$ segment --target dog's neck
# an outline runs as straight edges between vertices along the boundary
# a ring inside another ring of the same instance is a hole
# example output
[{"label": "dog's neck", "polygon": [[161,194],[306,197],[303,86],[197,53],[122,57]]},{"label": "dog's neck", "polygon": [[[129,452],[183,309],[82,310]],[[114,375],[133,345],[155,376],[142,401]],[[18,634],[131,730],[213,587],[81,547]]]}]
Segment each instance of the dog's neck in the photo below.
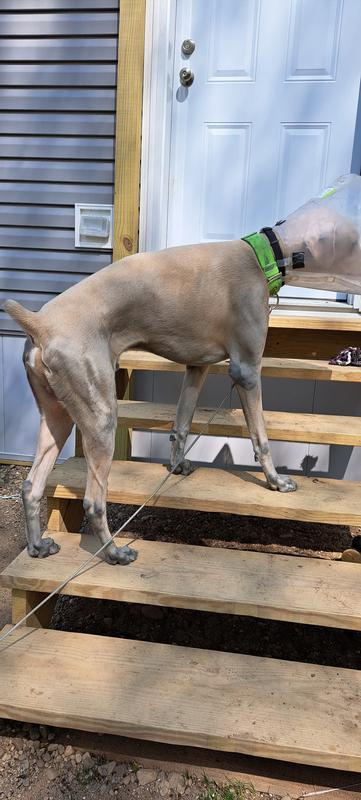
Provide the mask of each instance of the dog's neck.
[{"label": "dog's neck", "polygon": [[275,259],[283,276],[284,282],[285,284],[287,281],[287,277],[294,273],[295,270],[302,270],[304,267],[304,252],[296,249],[296,243],[294,247],[291,243],[287,242],[282,238],[276,224],[273,228],[262,229],[262,232],[267,231],[267,235],[274,253]]}]

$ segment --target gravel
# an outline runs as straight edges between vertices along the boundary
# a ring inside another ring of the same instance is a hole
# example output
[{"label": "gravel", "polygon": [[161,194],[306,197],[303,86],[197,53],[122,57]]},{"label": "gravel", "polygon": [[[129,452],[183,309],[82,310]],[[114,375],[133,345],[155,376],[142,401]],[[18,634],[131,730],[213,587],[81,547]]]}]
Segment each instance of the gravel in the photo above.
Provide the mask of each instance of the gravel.
[{"label": "gravel", "polygon": [[[161,770],[143,768],[135,763],[118,763],[87,751],[83,753],[70,745],[65,747],[56,741],[58,736],[64,736],[64,732],[56,729],[47,729],[41,733],[37,726],[30,727],[39,734],[37,739],[31,738],[29,724],[9,723],[0,720],[0,800],[96,800],[100,798],[118,798],[122,800],[156,800],[160,797],[172,800],[183,797],[187,800],[202,800],[211,796],[206,793],[205,779],[178,772],[167,773]],[[242,787],[242,792],[227,796],[232,800],[259,800],[263,798],[279,800],[280,796],[256,792]],[[211,785],[218,792],[216,784]],[[224,796],[216,794],[216,798]]]}]

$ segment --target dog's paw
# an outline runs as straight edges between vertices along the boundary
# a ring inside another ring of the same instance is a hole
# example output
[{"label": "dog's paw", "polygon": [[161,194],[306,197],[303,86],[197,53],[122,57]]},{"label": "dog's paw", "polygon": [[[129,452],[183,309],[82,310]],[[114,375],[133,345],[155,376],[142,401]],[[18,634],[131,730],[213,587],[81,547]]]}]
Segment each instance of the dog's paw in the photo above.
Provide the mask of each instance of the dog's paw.
[{"label": "dog's paw", "polygon": [[127,565],[133,562],[137,559],[138,554],[136,550],[131,549],[128,545],[119,548],[114,545],[104,552],[104,560],[109,564],[113,565],[118,564],[123,565]]},{"label": "dog's paw", "polygon": [[292,492],[297,490],[297,484],[293,479],[288,476],[286,477],[282,477],[278,476],[277,485],[277,490],[284,493],[288,492]]},{"label": "dog's paw", "polygon": [[40,547],[33,544],[29,544],[27,548],[28,553],[31,557],[36,558],[45,558],[49,556],[53,555],[59,552],[60,546],[51,538],[46,538],[41,540]]},{"label": "dog's paw", "polygon": [[173,470],[173,467],[170,465],[166,465],[169,472],[173,472],[173,474],[178,475],[188,476],[194,472],[196,468],[189,459],[185,459]]}]

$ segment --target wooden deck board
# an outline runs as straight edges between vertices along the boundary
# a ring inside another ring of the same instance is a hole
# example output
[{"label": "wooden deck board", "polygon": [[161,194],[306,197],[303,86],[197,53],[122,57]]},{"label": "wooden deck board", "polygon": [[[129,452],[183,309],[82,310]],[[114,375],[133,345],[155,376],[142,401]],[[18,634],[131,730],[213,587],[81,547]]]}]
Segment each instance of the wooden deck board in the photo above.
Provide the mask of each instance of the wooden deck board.
[{"label": "wooden deck board", "polygon": [[[335,561],[213,548],[143,540],[139,539],[132,545],[138,550],[138,558],[131,566],[112,568],[98,557],[92,568],[88,568],[65,587],[62,593],[79,596],[243,615],[301,623],[361,630],[361,596],[358,590],[359,578],[359,565]],[[6,568],[0,577],[0,585],[8,588],[46,593],[52,591],[83,563],[98,546],[98,542],[94,537],[70,533],[54,533],[54,538],[62,548],[55,557],[44,560],[30,558],[25,550]],[[118,545],[128,542],[133,536],[116,540]]]},{"label": "wooden deck board", "polygon": [[[278,358],[264,357],[262,363],[262,376],[267,377],[276,377],[317,380],[361,382],[361,368],[355,367],[345,367],[329,365],[327,361],[298,358]],[[174,372],[185,372],[185,366],[145,351],[129,350],[120,356],[119,363],[120,368]],[[229,364],[226,360],[210,365],[210,374],[217,374],[228,375]]]},{"label": "wooden deck board", "polygon": [[248,754],[348,770],[361,770],[360,731],[361,675],[358,671],[160,644],[41,629],[20,629],[0,645],[0,717],[65,727]]},{"label": "wooden deck board", "polygon": [[[198,468],[188,477],[171,475],[159,494],[149,504],[155,507],[162,507],[231,513],[280,519],[292,519],[348,525],[361,525],[360,483],[340,480],[297,477],[298,488],[297,492],[283,493],[271,491],[266,487],[263,473],[238,472],[218,469]],[[108,500],[117,503],[141,504],[153,493],[157,485],[167,474],[164,465],[131,461],[113,461],[108,484]],[[81,499],[84,495],[86,479],[86,465],[83,459],[73,458],[55,467],[48,480],[46,494],[51,497]]]},{"label": "wooden deck board", "polygon": [[303,329],[312,330],[347,331],[361,333],[361,319],[360,314],[356,312],[346,313],[341,312],[336,314],[332,311],[327,311],[317,314],[312,310],[307,313],[294,309],[291,313],[277,309],[272,312],[269,322],[269,328]]},{"label": "wooden deck board", "polygon": [[[357,446],[361,446],[361,417],[350,417],[334,415],[265,411],[264,413],[269,439],[281,441],[294,441]],[[170,431],[174,424],[176,406],[169,404],[119,400],[118,405],[118,423],[130,428],[149,429],[161,431]],[[212,422],[207,424],[214,408],[197,408],[194,415],[191,431],[195,433],[203,433],[209,435],[250,438],[243,412],[239,409],[223,409],[218,412]]]}]

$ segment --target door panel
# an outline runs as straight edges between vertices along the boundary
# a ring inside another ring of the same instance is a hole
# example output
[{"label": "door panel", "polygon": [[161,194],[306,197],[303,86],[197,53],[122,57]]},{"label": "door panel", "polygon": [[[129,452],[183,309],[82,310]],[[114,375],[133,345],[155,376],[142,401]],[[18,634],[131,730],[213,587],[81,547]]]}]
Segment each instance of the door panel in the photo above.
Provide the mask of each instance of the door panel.
[{"label": "door panel", "polygon": [[[259,8],[259,0],[211,0],[211,12],[209,53],[208,66],[208,81],[225,81],[254,80],[255,76],[256,56],[256,49],[258,34]],[[232,25],[228,24],[231,17]],[[228,46],[223,46],[226,41]]]},{"label": "door panel", "polygon": [[279,162],[279,176],[277,190],[277,210],[276,215],[278,219],[284,218],[290,210],[296,208],[310,197],[318,193],[320,187],[325,181],[331,129],[331,123],[319,124],[302,124],[298,123],[281,125],[280,135],[281,139]]},{"label": "door panel", "polygon": [[319,0],[315,4],[314,0],[295,0],[292,5],[286,76],[288,80],[335,80],[339,42],[342,19],[342,0]]},{"label": "door panel", "polygon": [[[244,223],[245,203],[246,197],[245,186],[246,182],[250,140],[250,126],[245,124],[206,124],[204,128],[204,142],[202,166],[203,170],[202,183],[202,192],[200,208],[201,218],[200,232],[202,241],[232,239],[237,238],[240,228]],[[224,166],[228,160],[232,160],[233,170],[226,183],[224,179]],[[218,187],[217,193],[214,192],[214,186]]]}]

